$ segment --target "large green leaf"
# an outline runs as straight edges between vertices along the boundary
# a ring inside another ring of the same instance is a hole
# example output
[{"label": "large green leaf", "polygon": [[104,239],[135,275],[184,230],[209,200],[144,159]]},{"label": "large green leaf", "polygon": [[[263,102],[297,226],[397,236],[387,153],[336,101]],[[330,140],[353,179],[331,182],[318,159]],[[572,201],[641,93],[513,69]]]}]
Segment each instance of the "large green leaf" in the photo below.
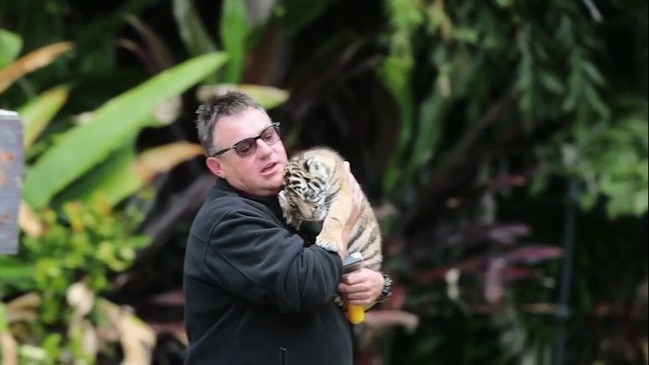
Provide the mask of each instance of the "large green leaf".
[{"label": "large green leaf", "polygon": [[9,31],[5,29],[0,29],[0,69],[4,68],[13,62],[20,53],[22,46],[22,40],[19,35]]},{"label": "large green leaf", "polygon": [[68,86],[57,86],[43,93],[36,98],[31,100],[18,109],[18,113],[23,121],[24,125],[24,142],[25,148],[29,148],[36,139],[51,120],[54,115],[59,111],[67,99],[69,90]]},{"label": "large green leaf", "polygon": [[136,156],[134,148],[134,138],[130,138],[128,143],[110,155],[106,162],[99,166],[90,173],[61,193],[53,200],[53,204],[58,205],[70,200],[91,201],[97,193],[110,205],[113,206],[140,190],[160,173],[164,173],[181,163],[204,153],[201,145],[184,142],[172,143],[152,148]]},{"label": "large green leaf", "polygon": [[210,52],[216,51],[216,47],[213,43],[208,33],[201,22],[200,17],[196,11],[191,0],[173,0],[173,14],[179,29],[180,35],[184,42],[188,50],[190,55],[194,56]]},{"label": "large green leaf", "polygon": [[25,201],[35,209],[41,208],[48,204],[54,195],[106,158],[110,153],[121,145],[124,139],[135,131],[152,124],[150,116],[156,107],[171,97],[176,96],[203,79],[223,65],[227,58],[225,54],[218,52],[198,56],[163,72],[144,83],[110,100],[95,111],[88,122],[70,130],[60,137],[52,148],[46,152],[27,173],[23,192]]},{"label": "large green leaf", "polygon": [[243,69],[246,49],[246,41],[248,33],[248,27],[244,2],[240,0],[225,0],[223,3],[220,32],[224,50],[230,56],[227,68],[226,82],[237,83],[240,81]]},{"label": "large green leaf", "polygon": [[180,163],[198,156],[204,154],[202,145],[185,142],[174,142],[149,149],[139,154],[136,159],[131,159],[128,164],[119,169],[112,169],[112,181],[105,179],[100,186],[111,204],[116,204],[122,200],[142,189],[145,185],[149,184],[158,174],[165,173],[169,171]]},{"label": "large green leaf", "polygon": [[66,187],[52,199],[50,205],[57,207],[68,201],[75,200],[88,201],[92,199],[95,194],[100,194],[105,201],[112,205],[119,201],[110,190],[114,190],[133,189],[132,179],[124,176],[130,175],[129,166],[133,164],[136,159],[135,141],[137,135],[134,133],[125,138],[117,149],[111,152],[104,162],[98,165],[82,177]]}]

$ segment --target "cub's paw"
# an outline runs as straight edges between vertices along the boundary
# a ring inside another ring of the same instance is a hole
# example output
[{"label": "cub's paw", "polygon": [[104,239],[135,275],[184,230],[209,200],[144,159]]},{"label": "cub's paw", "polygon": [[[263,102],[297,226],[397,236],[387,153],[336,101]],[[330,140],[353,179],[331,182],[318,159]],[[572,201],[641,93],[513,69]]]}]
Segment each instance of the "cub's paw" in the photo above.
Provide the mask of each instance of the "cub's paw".
[{"label": "cub's paw", "polygon": [[335,252],[339,252],[341,249],[340,244],[341,246],[340,242],[334,243],[336,241],[332,240],[326,238],[328,237],[322,237],[324,236],[320,235],[316,238],[315,246],[316,245],[330,251]]},{"label": "cub's paw", "polygon": [[342,297],[337,293],[335,293],[333,299],[334,304],[338,306],[339,307],[344,307],[344,303]]}]

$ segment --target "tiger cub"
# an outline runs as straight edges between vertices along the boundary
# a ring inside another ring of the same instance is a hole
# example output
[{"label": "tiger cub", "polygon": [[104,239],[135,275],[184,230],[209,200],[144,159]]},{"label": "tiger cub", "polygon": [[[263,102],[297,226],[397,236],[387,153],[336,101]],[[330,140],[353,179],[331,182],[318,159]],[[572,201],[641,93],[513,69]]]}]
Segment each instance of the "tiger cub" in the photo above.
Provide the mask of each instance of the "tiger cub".
[{"label": "tiger cub", "polygon": [[[283,189],[278,196],[283,215],[287,223],[299,229],[302,222],[322,222],[322,228],[316,239],[315,244],[328,250],[336,252],[340,251],[341,237],[345,225],[351,213],[352,191],[343,162],[343,158],[332,149],[317,147],[302,151],[290,158],[285,168]],[[382,243],[380,228],[373,210],[367,198],[363,196],[360,216],[351,231],[347,249],[349,253],[360,252],[364,259],[364,266],[377,271],[382,263]]]}]

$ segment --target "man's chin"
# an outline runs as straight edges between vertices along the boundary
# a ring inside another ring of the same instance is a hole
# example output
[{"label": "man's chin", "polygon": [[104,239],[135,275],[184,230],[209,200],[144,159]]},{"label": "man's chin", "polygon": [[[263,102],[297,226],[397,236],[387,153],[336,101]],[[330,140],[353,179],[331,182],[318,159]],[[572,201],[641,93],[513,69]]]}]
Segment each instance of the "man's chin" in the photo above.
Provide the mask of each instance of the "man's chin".
[{"label": "man's chin", "polygon": [[278,183],[270,182],[266,184],[264,184],[264,190],[268,192],[268,195],[278,195],[281,190],[282,186],[281,181]]},{"label": "man's chin", "polygon": [[280,170],[278,172],[272,175],[267,177],[266,180],[269,187],[277,187],[278,191],[282,187],[283,183],[283,175]]}]

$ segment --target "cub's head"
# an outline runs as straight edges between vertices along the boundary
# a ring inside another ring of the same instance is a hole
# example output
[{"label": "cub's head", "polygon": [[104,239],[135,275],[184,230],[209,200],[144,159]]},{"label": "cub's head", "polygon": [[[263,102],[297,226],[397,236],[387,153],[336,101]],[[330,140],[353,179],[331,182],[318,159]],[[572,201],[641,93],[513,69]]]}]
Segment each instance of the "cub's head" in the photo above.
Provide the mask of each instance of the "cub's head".
[{"label": "cub's head", "polygon": [[319,221],[325,218],[328,210],[327,205],[330,185],[329,170],[323,163],[315,159],[296,159],[288,162],[285,168],[284,181],[284,187],[279,196],[280,205],[289,224],[299,224],[299,221]]}]

